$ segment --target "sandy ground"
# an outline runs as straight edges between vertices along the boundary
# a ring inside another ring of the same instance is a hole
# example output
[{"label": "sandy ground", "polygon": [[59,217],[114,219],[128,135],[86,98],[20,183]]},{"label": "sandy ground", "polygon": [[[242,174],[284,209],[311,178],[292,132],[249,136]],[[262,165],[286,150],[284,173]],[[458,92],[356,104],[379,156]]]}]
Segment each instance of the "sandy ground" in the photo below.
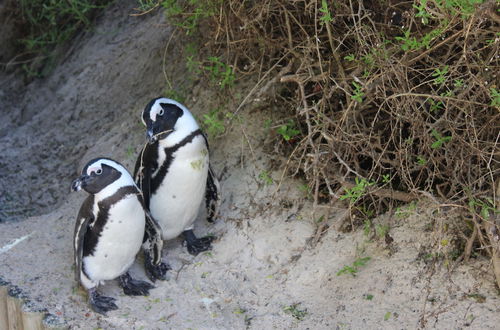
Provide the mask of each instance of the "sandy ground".
[{"label": "sandy ground", "polygon": [[[101,288],[104,293],[118,298],[119,309],[104,316],[89,311],[84,292],[74,282],[72,259],[72,236],[76,213],[86,193],[69,193],[69,184],[84,163],[94,156],[103,155],[115,158],[131,169],[138,151],[144,142],[144,133],[139,121],[139,113],[148,100],[164,92],[163,53],[172,31],[161,12],[139,17],[129,17],[135,1],[123,1],[112,6],[98,20],[96,28],[80,37],[50,77],[30,83],[20,92],[12,92],[19,86],[15,77],[2,76],[0,97],[2,120],[0,126],[2,209],[25,211],[30,208],[34,216],[17,221],[0,222],[0,277],[21,289],[37,308],[45,308],[50,315],[48,325],[73,329],[244,329],[296,328],[301,329],[406,329],[411,328],[470,329],[495,329],[500,324],[499,299],[488,262],[479,257],[466,266],[459,265],[451,269],[444,259],[429,257],[447,234],[429,230],[444,225],[450,216],[430,202],[422,200],[405,218],[388,214],[376,219],[376,223],[389,226],[392,242],[359,232],[343,233],[335,230],[336,221],[344,210],[333,210],[326,221],[331,225],[317,245],[311,244],[317,228],[310,202],[298,188],[300,182],[285,179],[277,192],[277,183],[265,184],[258,178],[261,171],[270,169],[274,156],[263,150],[268,133],[263,124],[271,109],[241,111],[243,125],[236,123],[224,136],[211,141],[213,166],[222,177],[223,200],[220,219],[211,226],[200,219],[195,230],[199,234],[212,233],[217,237],[212,251],[194,257],[188,254],[180,239],[167,242],[164,258],[172,267],[167,281],[157,282],[149,297],[125,297],[113,280]],[[167,71],[181,81],[185,73],[178,54],[183,37],[173,37],[166,55]],[[208,112],[210,95],[202,86],[195,86],[185,102],[197,116]],[[337,275],[338,271],[364,257],[371,257],[354,275]],[[140,258],[131,271],[138,278],[145,278]],[[276,183],[282,173],[269,171]]]}]

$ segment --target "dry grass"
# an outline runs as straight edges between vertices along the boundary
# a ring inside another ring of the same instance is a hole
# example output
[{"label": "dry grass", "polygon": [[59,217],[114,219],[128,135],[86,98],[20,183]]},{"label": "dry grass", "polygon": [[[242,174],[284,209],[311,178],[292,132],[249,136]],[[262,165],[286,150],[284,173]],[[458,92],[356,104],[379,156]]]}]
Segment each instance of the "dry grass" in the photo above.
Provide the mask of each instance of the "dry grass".
[{"label": "dry grass", "polygon": [[289,156],[288,173],[306,176],[316,204],[336,201],[342,195],[347,196],[352,210],[359,213],[386,211],[396,203],[406,202],[424,195],[462,210],[467,223],[460,224],[469,240],[461,258],[469,258],[473,246],[480,244],[494,260],[498,284],[500,276],[498,225],[493,220],[498,212],[500,185],[499,170],[500,86],[498,77],[500,44],[498,6],[496,1],[390,1],[384,2],[263,0],[255,3],[236,1],[222,1],[207,24],[211,25],[206,39],[213,52],[221,55],[241,75],[258,74],[260,83],[243,102],[248,102],[254,95],[263,94],[274,84],[279,86],[274,97],[295,121],[302,133],[291,140],[281,142],[281,151]]}]

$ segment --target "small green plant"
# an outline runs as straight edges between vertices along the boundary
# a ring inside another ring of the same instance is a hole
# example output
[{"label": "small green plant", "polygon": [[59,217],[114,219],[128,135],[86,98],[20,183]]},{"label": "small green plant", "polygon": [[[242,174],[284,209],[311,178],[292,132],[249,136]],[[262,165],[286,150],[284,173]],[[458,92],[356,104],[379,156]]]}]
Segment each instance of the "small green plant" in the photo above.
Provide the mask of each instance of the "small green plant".
[{"label": "small green plant", "polygon": [[311,199],[313,197],[311,189],[308,184],[305,183],[300,185],[299,184],[298,188],[300,191],[304,193],[306,198]]},{"label": "small green plant", "polygon": [[500,107],[500,92],[495,88],[490,88],[490,92],[491,102],[490,104],[491,106]]},{"label": "small green plant", "polygon": [[326,0],[322,0],[321,3],[321,7],[319,10],[322,14],[322,16],[320,18],[320,25],[327,24],[333,21],[333,19],[329,10],[328,5]]},{"label": "small green plant", "polygon": [[355,203],[363,196],[364,196],[367,188],[375,184],[374,182],[370,182],[364,178],[359,179],[356,176],[355,181],[355,185],[354,187],[345,189],[345,194],[340,196],[340,200],[344,200],[348,199],[350,201],[350,205]]},{"label": "small green plant", "polygon": [[355,56],[354,54],[351,54],[347,55],[343,58],[346,60],[350,62],[355,61]]},{"label": "small green plant", "polygon": [[300,134],[299,130],[294,128],[295,124],[293,120],[289,120],[286,124],[282,125],[277,129],[277,133],[281,135],[285,141],[289,141],[294,137]]},{"label": "small green plant", "polygon": [[415,37],[411,37],[411,32],[409,29],[404,32],[403,36],[399,36],[395,37],[395,40],[400,41],[402,42],[401,49],[405,51],[406,52],[411,50],[415,50],[420,48],[420,44],[419,43]]},{"label": "small green plant", "polygon": [[428,109],[432,112],[435,112],[440,110],[443,109],[444,104],[443,103],[442,101],[437,101],[437,102],[432,99],[430,99],[426,100],[430,103],[430,108]]},{"label": "small green plant", "polygon": [[433,129],[431,133],[432,135],[436,140],[436,141],[432,143],[431,148],[434,149],[438,149],[442,147],[444,143],[451,141],[452,137],[453,136],[441,136],[441,134],[434,129]]},{"label": "small green plant", "polygon": [[259,175],[259,179],[265,183],[265,185],[271,185],[273,182],[273,180],[268,171],[262,171]]},{"label": "small green plant", "polygon": [[469,201],[469,208],[472,213],[477,213],[477,209],[479,209],[479,213],[484,219],[488,219],[491,213],[496,214],[500,213],[500,210],[496,208],[495,207],[494,201],[490,198],[486,198],[486,200],[477,199],[472,197]]},{"label": "small green plant", "polygon": [[384,321],[387,321],[391,318],[392,314],[391,312],[386,312],[384,316]]},{"label": "small green plant", "polygon": [[422,24],[427,25],[429,21],[429,18],[433,17],[427,12],[426,7],[427,0],[421,0],[420,3],[421,1],[420,5],[417,4],[413,4],[413,8],[417,10],[417,12],[415,15],[415,17],[420,17],[422,21]]},{"label": "small green plant", "polygon": [[[425,34],[422,38],[418,46],[420,46],[417,48],[424,48],[429,49],[432,41],[438,37],[443,33],[444,29],[443,27],[439,27]],[[447,23],[446,21],[443,23]]]},{"label": "small green plant", "polygon": [[495,35],[496,38],[495,39],[487,39],[486,42],[489,46],[495,43],[496,39],[497,38],[500,37],[500,32],[496,32]]},{"label": "small green plant", "polygon": [[448,13],[452,15],[460,14],[463,19],[467,19],[473,14],[475,10],[475,6],[484,2],[484,0],[435,0],[436,4],[438,8],[447,10]]},{"label": "small green plant", "polygon": [[365,219],[364,223],[363,224],[363,232],[365,236],[367,236],[369,235],[371,231],[372,223],[370,219]]},{"label": "small green plant", "polygon": [[203,71],[201,71],[200,67],[202,63],[201,62],[196,60],[196,55],[189,55],[187,56],[186,57],[186,67],[190,73],[197,75],[201,73]]},{"label": "small green plant", "polygon": [[323,215],[322,214],[319,218],[314,220],[314,221],[316,224],[320,224],[325,220],[325,216]]},{"label": "small green plant", "polygon": [[210,73],[211,79],[217,83],[222,90],[226,87],[232,87],[234,83],[235,77],[233,70],[230,66],[222,62],[221,62],[219,58],[215,56],[208,57],[209,65],[203,68]]},{"label": "small green plant", "polygon": [[439,96],[446,97],[452,97],[454,96],[454,92],[452,90],[448,90],[439,94],[441,95]]},{"label": "small green plant", "polygon": [[370,294],[366,294],[362,297],[365,297],[363,298],[369,301],[373,300],[374,296],[375,295]]},{"label": "small green plant", "polygon": [[202,19],[207,18],[214,15],[215,9],[211,6],[212,2],[208,1],[192,0],[187,1],[171,0],[165,0],[161,3],[164,9],[167,17],[172,19],[174,25],[182,29],[186,32],[186,35],[191,35],[195,33],[199,24]]},{"label": "small green plant", "polygon": [[355,82],[351,82],[354,87],[353,95],[351,95],[351,99],[359,103],[362,103],[364,94],[362,90],[362,86],[359,84]]},{"label": "small green plant", "polygon": [[[394,39],[402,42],[401,49],[407,52],[413,50],[418,50],[424,48],[429,49],[432,41],[443,33],[444,29],[443,27],[439,27],[427,33],[422,37],[420,41],[415,37],[411,35],[411,30],[406,30],[402,36],[398,36]],[[443,22],[446,23],[448,22]]]},{"label": "small green plant", "polygon": [[163,316],[157,320],[159,322],[168,323],[168,318],[164,316]]},{"label": "small green plant", "polygon": [[449,66],[447,65],[441,69],[437,67],[432,75],[434,78],[433,84],[436,85],[443,85],[446,81],[446,75],[448,74],[448,70]]},{"label": "small green plant", "polygon": [[423,157],[421,156],[417,156],[417,163],[422,166],[425,166],[427,164],[427,160]]},{"label": "small green plant", "polygon": [[140,12],[143,13],[150,11],[155,8],[159,5],[159,0],[138,0],[138,7],[136,8],[135,9]]},{"label": "small green plant", "polygon": [[413,214],[416,210],[417,203],[415,202],[417,201],[412,201],[408,206],[404,207],[397,207],[395,212],[395,216],[398,218],[403,219],[408,217]]},{"label": "small green plant", "polygon": [[464,83],[464,80],[462,79],[455,79],[454,82],[454,87],[459,88],[463,87]]},{"label": "small green plant", "polygon": [[300,304],[301,303],[296,303],[291,305],[283,307],[283,311],[288,314],[290,314],[296,319],[300,321],[304,319],[304,318],[308,313],[307,314],[307,309],[300,309],[298,308]]},{"label": "small green plant", "polygon": [[367,64],[368,67],[373,67],[375,63],[375,58],[376,54],[369,53],[361,57],[361,58],[365,64]]},{"label": "small green plant", "polygon": [[387,225],[376,224],[375,227],[375,233],[378,238],[384,238],[389,231],[390,227]]},{"label": "small green plant", "polygon": [[204,114],[203,117],[203,123],[206,128],[209,135],[214,136],[220,135],[224,133],[225,132],[225,128],[223,120],[219,120],[219,110],[218,108],[213,110],[208,114]]},{"label": "small green plant", "polygon": [[359,270],[359,268],[365,266],[367,262],[372,258],[370,257],[361,257],[363,258],[358,258],[354,261],[352,265],[345,265],[342,269],[337,272],[337,276],[348,274],[352,275],[354,277],[356,276]]},{"label": "small green plant", "polygon": [[486,301],[486,297],[484,295],[476,293],[472,293],[467,295],[468,298],[472,298],[476,300],[479,303],[484,303]]},{"label": "small green plant", "polygon": [[365,218],[369,219],[373,217],[374,215],[374,210],[369,208],[364,205],[361,205],[361,206],[357,208],[359,212],[361,212]]},{"label": "small green plant", "polygon": [[241,315],[246,313],[248,311],[240,307],[239,307],[237,308],[232,312],[235,314],[239,314]]},{"label": "small green plant", "polygon": [[20,40],[25,49],[26,53],[35,56],[33,63],[40,63],[38,67],[32,67],[26,64],[22,66],[26,73],[30,76],[38,77],[45,75],[41,72],[53,61],[53,50],[59,45],[65,42],[74,36],[79,29],[88,28],[91,24],[91,18],[97,11],[105,8],[110,1],[101,0],[101,1],[82,0],[78,1],[58,0],[44,1],[46,0],[21,0],[17,2],[20,9],[26,36]]}]

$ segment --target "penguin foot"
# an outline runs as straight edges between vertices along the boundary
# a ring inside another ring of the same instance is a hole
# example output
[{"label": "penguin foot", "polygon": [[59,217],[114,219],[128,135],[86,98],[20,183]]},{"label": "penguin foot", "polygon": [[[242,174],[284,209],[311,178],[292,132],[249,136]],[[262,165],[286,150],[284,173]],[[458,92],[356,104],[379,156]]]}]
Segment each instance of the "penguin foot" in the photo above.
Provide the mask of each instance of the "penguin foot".
[{"label": "penguin foot", "polygon": [[167,271],[171,269],[171,268],[167,263],[161,262],[157,265],[153,264],[151,256],[145,252],[144,257],[144,262],[146,274],[151,281],[154,282],[158,279],[159,280],[166,280],[166,275]]},{"label": "penguin foot", "polygon": [[200,253],[201,252],[206,251],[211,249],[211,244],[214,239],[214,237],[210,236],[208,236],[200,238],[196,238],[192,230],[188,230],[183,233],[185,237],[188,251],[191,255],[196,255]]},{"label": "penguin foot", "polygon": [[123,292],[127,295],[138,296],[145,296],[149,295],[149,290],[154,288],[154,286],[147,282],[138,280],[134,280],[127,272],[119,277],[119,285],[123,288]]},{"label": "penguin foot", "polygon": [[114,302],[117,300],[114,298],[101,295],[97,292],[96,288],[93,288],[89,290],[89,303],[92,309],[93,310],[98,313],[105,315],[109,311],[118,309],[118,307]]}]

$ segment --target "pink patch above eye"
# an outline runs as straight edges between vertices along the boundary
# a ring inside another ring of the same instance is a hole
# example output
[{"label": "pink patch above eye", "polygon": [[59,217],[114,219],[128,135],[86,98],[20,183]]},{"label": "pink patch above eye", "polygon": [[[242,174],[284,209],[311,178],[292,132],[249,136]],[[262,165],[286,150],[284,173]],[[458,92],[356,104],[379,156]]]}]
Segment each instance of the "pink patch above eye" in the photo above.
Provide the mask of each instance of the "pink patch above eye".
[{"label": "pink patch above eye", "polygon": [[88,175],[92,174],[92,172],[97,172],[95,171],[100,170],[100,167],[92,167],[88,169],[87,172]]}]

